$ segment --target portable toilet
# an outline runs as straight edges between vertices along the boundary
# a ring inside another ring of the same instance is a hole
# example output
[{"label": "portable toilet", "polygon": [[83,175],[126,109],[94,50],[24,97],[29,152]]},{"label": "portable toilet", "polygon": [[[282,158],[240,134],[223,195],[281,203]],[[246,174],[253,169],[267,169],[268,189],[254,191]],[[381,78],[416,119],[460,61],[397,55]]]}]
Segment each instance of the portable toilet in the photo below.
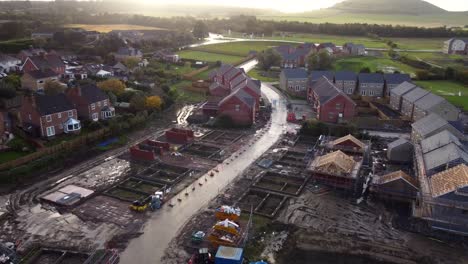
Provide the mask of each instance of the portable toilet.
[{"label": "portable toilet", "polygon": [[220,246],[216,254],[215,259],[215,264],[242,264],[243,260],[243,249],[241,248],[228,247],[224,246]]}]

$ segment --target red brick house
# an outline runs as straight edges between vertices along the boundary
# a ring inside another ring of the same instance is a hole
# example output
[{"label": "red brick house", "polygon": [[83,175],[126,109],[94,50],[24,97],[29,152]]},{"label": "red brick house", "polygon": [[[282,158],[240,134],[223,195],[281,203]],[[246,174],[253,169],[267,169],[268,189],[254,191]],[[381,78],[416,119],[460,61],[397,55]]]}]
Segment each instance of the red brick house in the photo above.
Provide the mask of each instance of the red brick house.
[{"label": "red brick house", "polygon": [[52,95],[46,95],[34,94],[34,95],[23,97],[23,103],[20,109],[20,123],[23,129],[24,130],[34,136],[45,137],[52,137],[64,133],[79,133],[82,128],[77,116],[77,111],[64,94]]},{"label": "red brick house", "polygon": [[334,123],[338,123],[346,121],[354,117],[355,113],[356,103],[343,92],[339,89],[329,80],[325,77],[322,77],[315,85],[314,89],[310,90],[313,94],[312,99],[312,104],[317,113],[317,119],[324,122]]},{"label": "red brick house", "polygon": [[46,70],[37,70],[31,71],[24,73],[22,77],[21,76],[21,81],[22,89],[28,90],[36,92],[39,91],[43,91],[47,82],[58,82],[59,80],[59,75],[53,71],[49,69],[44,69]]},{"label": "red brick house", "polygon": [[109,98],[106,93],[93,84],[89,84],[68,89],[66,95],[69,100],[74,106],[77,110],[79,119],[98,121],[111,118],[115,116],[115,110],[112,106],[110,102]]},{"label": "red brick house", "polygon": [[28,72],[38,70],[44,70],[49,69],[62,76],[65,74],[65,65],[58,55],[54,54],[41,54],[43,55],[27,57],[23,64],[22,69],[24,72]]},{"label": "red brick house", "polygon": [[38,56],[42,54],[47,54],[46,50],[45,50],[41,48],[34,48],[30,47],[32,48],[22,50],[18,53],[17,57],[23,62],[29,57],[34,56]]},{"label": "red brick house", "polygon": [[238,89],[225,98],[219,102],[218,106],[218,116],[229,116],[232,120],[234,124],[241,126],[247,126],[252,124],[255,122],[256,108],[256,100],[244,89]]}]

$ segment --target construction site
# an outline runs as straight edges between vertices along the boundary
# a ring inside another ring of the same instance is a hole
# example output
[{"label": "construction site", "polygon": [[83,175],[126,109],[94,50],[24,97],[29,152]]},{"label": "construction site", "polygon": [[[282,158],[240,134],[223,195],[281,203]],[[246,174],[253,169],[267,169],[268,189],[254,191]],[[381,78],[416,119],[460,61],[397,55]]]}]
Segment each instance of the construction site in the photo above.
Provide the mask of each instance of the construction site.
[{"label": "construction site", "polygon": [[[197,256],[199,248],[215,249],[221,246],[243,247],[246,258],[251,261],[261,259],[271,263],[309,263],[313,259],[319,263],[465,263],[468,256],[465,249],[456,242],[433,240],[428,237],[393,227],[403,218],[397,215],[403,211],[409,211],[409,206],[396,202],[389,203],[376,193],[377,185],[372,184],[373,172],[379,175],[386,175],[393,171],[411,171],[409,164],[391,162],[385,154],[388,146],[396,138],[375,138],[371,140],[360,140],[351,136],[336,138],[325,136],[318,138],[292,134],[286,134],[272,147],[262,155],[232,183],[186,224],[177,237],[173,239],[163,258],[163,263],[185,263],[190,256]],[[330,163],[322,158],[333,153]],[[224,229],[219,226],[233,227],[233,231]],[[395,180],[397,176],[384,176]],[[323,164],[315,166],[321,159]],[[232,222],[224,223],[225,218]]]},{"label": "construction site", "polygon": [[51,183],[44,188],[15,193],[9,197],[0,226],[0,241],[8,242],[10,248],[2,246],[1,255],[8,256],[12,263],[19,263],[20,257],[24,263],[117,263],[119,259],[119,251],[125,248],[129,240],[142,234],[141,229],[151,215],[150,211],[156,211],[165,203],[170,207],[175,205],[178,199],[175,195],[197,188],[202,188],[203,183],[202,176],[207,177],[209,170],[216,170],[219,163],[238,150],[244,141],[251,139],[255,131],[251,130],[228,131],[201,129],[194,131],[190,129],[173,128],[159,132],[157,136],[143,140],[130,147],[129,151],[108,159],[97,166]]}]

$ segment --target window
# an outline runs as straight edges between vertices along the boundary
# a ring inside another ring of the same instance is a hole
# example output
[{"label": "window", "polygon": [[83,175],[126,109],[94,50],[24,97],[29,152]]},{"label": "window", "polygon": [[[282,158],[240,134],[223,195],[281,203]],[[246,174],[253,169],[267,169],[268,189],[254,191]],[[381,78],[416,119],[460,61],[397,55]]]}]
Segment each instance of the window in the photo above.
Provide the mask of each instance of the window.
[{"label": "window", "polygon": [[353,92],[353,88],[348,88],[347,91],[348,94],[352,94]]},{"label": "window", "polygon": [[94,113],[92,114],[92,118],[95,122],[96,121],[98,120],[98,113]]},{"label": "window", "polygon": [[328,115],[329,119],[332,120],[334,119],[334,113],[333,112],[329,112]]},{"label": "window", "polygon": [[47,115],[46,117],[46,121],[49,122],[53,121],[52,120],[52,116],[51,115]]},{"label": "window", "polygon": [[366,96],[366,90],[361,90],[361,94],[362,96]]},{"label": "window", "polygon": [[71,111],[68,111],[68,117],[73,117],[73,110],[69,110]]},{"label": "window", "polygon": [[53,126],[48,127],[46,129],[46,133],[48,137],[56,135],[55,134],[55,127]]},{"label": "window", "polygon": [[98,107],[101,107],[101,103],[100,100],[97,104]]},{"label": "window", "polygon": [[61,118],[62,116],[61,112],[60,114],[59,112],[57,115],[58,118]]},{"label": "window", "polygon": [[91,110],[95,110],[95,104],[93,104],[95,103],[91,104]]},{"label": "window", "polygon": [[104,106],[107,106],[108,104],[106,99],[103,103]]},{"label": "window", "polygon": [[240,105],[235,105],[235,111],[240,111]]},{"label": "window", "polygon": [[338,103],[336,105],[336,109],[339,110],[340,110],[342,106],[340,105],[342,104]]},{"label": "window", "polygon": [[28,117],[31,122],[32,118],[31,114],[28,114]]},{"label": "window", "polygon": [[301,86],[297,85],[295,87],[296,92],[300,91],[300,87]]},{"label": "window", "polygon": [[43,80],[39,80],[38,83],[41,84],[45,82]]}]

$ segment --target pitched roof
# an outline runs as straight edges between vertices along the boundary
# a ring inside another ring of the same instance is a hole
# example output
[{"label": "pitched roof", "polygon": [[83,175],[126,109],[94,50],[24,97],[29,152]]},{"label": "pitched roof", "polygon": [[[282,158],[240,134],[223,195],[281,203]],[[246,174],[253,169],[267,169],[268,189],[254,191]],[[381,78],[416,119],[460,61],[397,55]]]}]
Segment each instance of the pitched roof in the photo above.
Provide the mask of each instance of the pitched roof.
[{"label": "pitched roof", "polygon": [[465,164],[461,164],[454,167],[434,175],[430,179],[430,185],[432,196],[435,198],[452,192],[464,187],[468,186],[468,166]]},{"label": "pitched roof", "polygon": [[237,98],[248,106],[252,108],[253,108],[255,103],[255,99],[248,93],[242,88],[238,88],[240,89],[237,89],[227,96],[218,103],[219,106],[223,104],[230,99],[234,97],[236,97]]},{"label": "pitched roof", "polygon": [[231,88],[232,87],[234,87],[245,81],[248,77],[246,74],[243,73],[239,75],[235,78],[230,81]]},{"label": "pitched roof", "polygon": [[416,87],[417,87],[416,85],[410,82],[405,81],[393,89],[391,90],[391,94],[394,95],[401,96],[411,91]]},{"label": "pitched roof", "polygon": [[393,74],[384,74],[384,78],[387,84],[400,84],[404,82],[410,82],[411,80],[411,78],[409,74],[405,74],[395,73]]},{"label": "pitched roof", "polygon": [[403,98],[408,101],[413,103],[429,93],[429,92],[419,87],[415,87],[414,89],[403,95]]},{"label": "pitched roof", "polygon": [[336,72],[335,73],[335,80],[355,81],[357,80],[357,74],[351,71],[338,71]]},{"label": "pitched roof", "polygon": [[394,172],[392,172],[388,174],[378,177],[374,183],[377,184],[385,184],[397,180],[401,179],[406,182],[411,186],[415,188],[416,189],[418,189],[417,185],[418,187],[417,181],[406,173],[400,170]]},{"label": "pitched roof", "polygon": [[447,125],[450,125],[447,121],[438,115],[433,113],[430,114],[417,121],[412,124],[412,128],[420,135],[424,137],[425,137],[433,132]]},{"label": "pitched roof", "polygon": [[388,144],[388,149],[392,149],[399,146],[406,144],[412,144],[409,141],[403,138],[400,138]]},{"label": "pitched roof", "polygon": [[36,67],[40,68],[52,68],[65,67],[65,65],[57,54],[47,54],[47,55],[41,56],[42,55],[28,57],[33,63]]},{"label": "pitched roof", "polygon": [[468,163],[468,154],[458,146],[454,142],[424,154],[424,161],[426,170],[431,170],[452,162],[462,159],[464,163]]},{"label": "pitched roof", "polygon": [[29,75],[35,79],[41,79],[53,77],[57,77],[60,75],[56,73],[49,69],[44,69],[46,70],[38,70],[26,72],[25,74]]},{"label": "pitched roof", "polygon": [[312,71],[310,75],[309,76],[310,80],[313,81],[319,80],[320,78],[325,77],[330,80],[332,80],[334,77],[334,72],[330,71]]},{"label": "pitched roof", "polygon": [[345,97],[351,102],[354,104],[356,103],[352,100],[344,93],[333,84],[330,80],[323,76],[322,77],[322,78],[317,81],[316,82],[314,86],[313,91],[318,95],[318,99],[321,104],[323,104],[339,95],[341,95]]},{"label": "pitched roof", "polygon": [[384,83],[384,79],[382,74],[378,73],[361,73],[358,75],[359,81],[359,82],[364,83]]},{"label": "pitched roof", "polygon": [[421,145],[423,153],[426,153],[436,149],[442,147],[451,143],[453,143],[460,147],[463,146],[459,139],[449,131],[448,130],[444,130],[440,132],[425,139],[421,141]]},{"label": "pitched roof", "polygon": [[81,95],[88,100],[89,103],[92,103],[105,100],[109,98],[108,97],[106,93],[99,88],[94,84],[87,84],[89,85],[80,86],[79,89],[81,89]]},{"label": "pitched roof", "polygon": [[338,150],[338,151],[333,152],[317,158],[318,159],[316,165],[316,167],[325,167],[328,165],[332,164],[336,166],[342,170],[343,172],[348,173],[352,172],[353,169],[356,162],[355,162],[353,158]]},{"label": "pitched roof", "polygon": [[35,96],[36,106],[37,111],[42,115],[47,115],[71,110],[75,109],[71,103],[70,103],[65,95],[66,94],[60,93],[62,94],[52,95],[41,95],[37,94],[33,96]]},{"label": "pitched roof", "polygon": [[306,70],[301,68],[298,68],[294,69],[283,69],[282,72],[286,78],[291,79],[306,79],[308,78],[308,74]]},{"label": "pitched roof", "polygon": [[415,102],[415,106],[419,108],[419,109],[426,110],[426,111],[432,109],[433,107],[442,103],[446,100],[445,99],[439,96],[432,93],[428,93],[428,94],[421,98]]},{"label": "pitched roof", "polygon": [[347,134],[349,135],[337,139],[332,142],[333,146],[335,146],[349,140],[351,141],[358,146],[363,149],[365,148],[365,144],[350,134]]}]

